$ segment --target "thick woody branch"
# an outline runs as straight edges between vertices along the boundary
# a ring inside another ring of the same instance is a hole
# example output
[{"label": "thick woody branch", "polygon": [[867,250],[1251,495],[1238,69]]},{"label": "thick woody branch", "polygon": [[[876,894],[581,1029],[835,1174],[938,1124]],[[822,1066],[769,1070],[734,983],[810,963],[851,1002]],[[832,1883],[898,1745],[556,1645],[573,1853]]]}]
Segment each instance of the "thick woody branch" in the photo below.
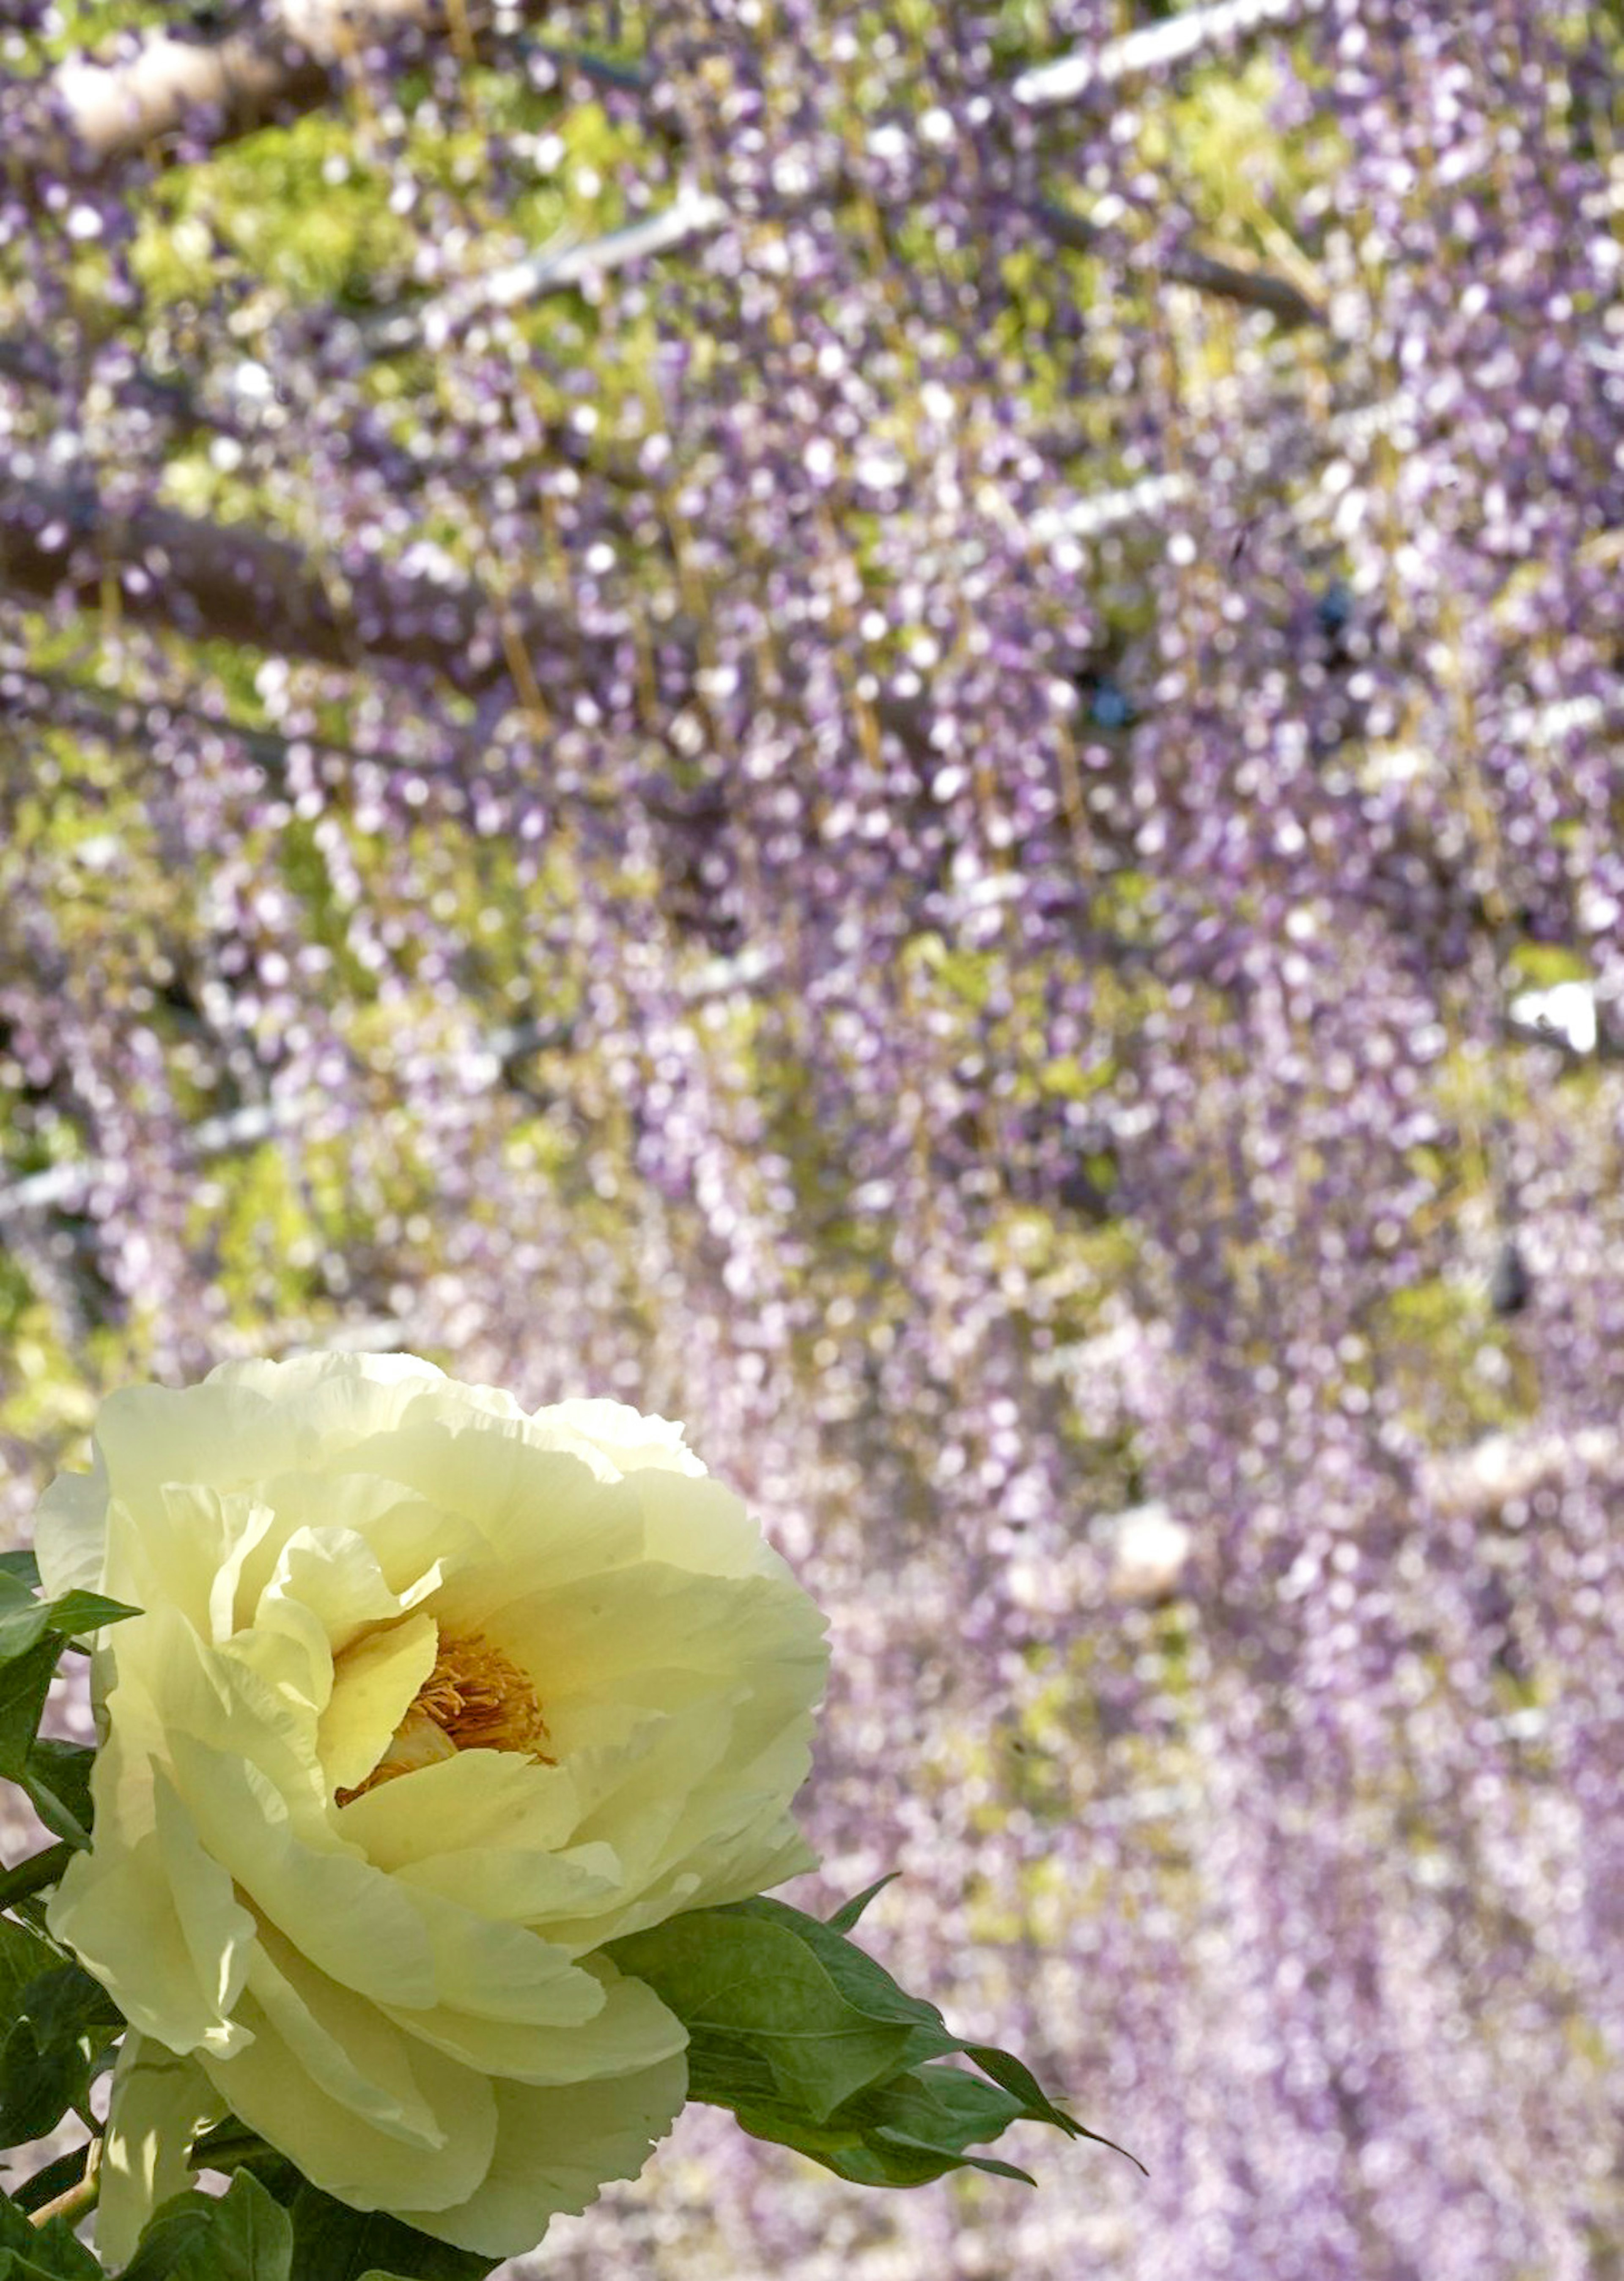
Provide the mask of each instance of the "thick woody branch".
[{"label": "thick woody branch", "polygon": [[542,12],[537,0],[507,0],[499,10],[488,0],[273,0],[261,22],[218,33],[158,31],[144,37],[134,53],[113,61],[73,58],[49,75],[12,89],[0,115],[0,166],[19,189],[33,191],[52,176],[92,177],[137,154],[172,159],[189,138],[218,146],[272,121],[314,110],[331,99],[344,73],[372,48],[416,35],[424,43],[467,37],[489,52],[500,35],[516,32],[521,18]]},{"label": "thick woody branch", "polygon": [[568,613],[527,599],[522,614],[506,626],[499,604],[473,583],[410,575],[368,556],[319,568],[297,545],[262,532],[207,522],[151,504],[125,514],[110,508],[91,485],[53,485],[0,476],[0,592],[42,605],[68,593],[87,609],[102,605],[109,579],[115,583],[121,614],[132,621],[170,628],[193,638],[219,639],[341,668],[415,667],[462,690],[479,691],[510,677],[515,635],[538,677],[545,674],[545,658],[568,656],[578,672],[592,667],[595,647]]},{"label": "thick woody branch", "polygon": [[[584,630],[568,609],[530,595],[508,607],[470,579],[430,577],[369,557],[316,564],[294,543],[237,525],[220,525],[151,504],[126,514],[110,508],[91,485],[54,485],[0,473],[0,593],[43,606],[70,595],[88,610],[104,607],[112,580],[121,615],[135,622],[359,672],[414,669],[473,695],[507,688],[548,705],[600,682],[617,661],[618,638]],[[917,700],[883,693],[874,707],[879,723],[915,752],[928,752],[928,715]],[[684,684],[699,665],[697,630],[680,618],[661,624],[657,647]]]}]

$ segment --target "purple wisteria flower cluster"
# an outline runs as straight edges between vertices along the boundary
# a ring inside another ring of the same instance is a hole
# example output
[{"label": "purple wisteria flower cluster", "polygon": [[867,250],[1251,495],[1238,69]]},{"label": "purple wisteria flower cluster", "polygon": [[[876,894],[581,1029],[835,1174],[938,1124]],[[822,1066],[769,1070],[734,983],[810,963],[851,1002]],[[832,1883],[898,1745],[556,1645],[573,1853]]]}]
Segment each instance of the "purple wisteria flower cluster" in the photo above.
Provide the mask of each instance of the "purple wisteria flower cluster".
[{"label": "purple wisteria flower cluster", "polygon": [[576,2281],[618,2243],[652,2276],[1107,2274],[1128,2281],[1581,2281],[1624,2261],[1614,2086],[1624,2022],[1624,205],[1617,16],[1546,0],[1233,0],[1140,21],[1104,0],[883,8],[784,0],[564,12],[529,4],[224,5],[194,25],[138,8],[90,55],[65,9],[0,13],[0,1438],[12,1516],[75,1446],[104,1386],[314,1346],[405,1347],[540,1403],[591,1388],[687,1423],[833,1615],[835,1688],[811,1796],[828,1905],[901,1864],[868,1922],[898,1972],[1102,2114],[1144,2162],[867,2196],[691,2109],[673,2162],[549,2238],[545,2269]]}]

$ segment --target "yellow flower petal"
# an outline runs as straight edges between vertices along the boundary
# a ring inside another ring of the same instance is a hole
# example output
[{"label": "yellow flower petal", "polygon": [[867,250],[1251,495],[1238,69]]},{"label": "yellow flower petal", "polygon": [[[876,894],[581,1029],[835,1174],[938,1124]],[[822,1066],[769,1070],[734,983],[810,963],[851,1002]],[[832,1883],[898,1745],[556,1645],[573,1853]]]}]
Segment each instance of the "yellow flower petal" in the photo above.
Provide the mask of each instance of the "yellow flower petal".
[{"label": "yellow flower petal", "polygon": [[[321,1759],[335,1790],[355,1788],[375,1769],[414,1698],[434,1666],[439,1630],[431,1616],[421,1612],[348,1648],[335,1666],[332,1692],[317,1729]],[[356,1834],[346,1826],[346,1838],[358,1843]]]},{"label": "yellow flower petal", "polygon": [[131,2030],[124,2038],[114,2068],[100,2168],[101,2189],[97,2215],[97,2248],[101,2262],[114,2270],[128,2262],[148,2219],[160,2202],[193,2186],[197,2176],[186,2159],[190,2142],[200,2130],[221,2118],[226,2107],[197,2064]]},{"label": "yellow flower petal", "polygon": [[460,2205],[434,2208],[403,2204],[394,2214],[438,2238],[486,2255],[507,2254],[515,2241],[538,2241],[553,2215],[578,2214],[594,2201],[604,2182],[637,2177],[654,2143],[669,2130],[686,2097],[686,2060],[677,2055],[630,2076],[556,2087],[530,2086],[499,2078],[493,2080],[498,2130],[491,2160],[480,2186]]},{"label": "yellow flower petal", "polygon": [[579,1812],[575,1778],[567,1768],[544,1767],[519,1754],[475,1750],[365,1794],[343,1809],[337,1824],[343,1836],[380,1869],[394,1872],[452,1851],[492,1843],[552,1851],[568,1847]]},{"label": "yellow flower petal", "polygon": [[91,1779],[97,1821],[104,1838],[98,1851],[73,1855],[47,1908],[48,1929],[118,1997],[127,2018],[174,2053],[208,2047],[222,2053],[241,2045],[244,2032],[232,2016],[255,1935],[254,1920],[236,1901],[229,1876],[197,1841],[189,1819],[166,1784],[151,1798],[151,1825],[141,1834],[121,1832],[120,1753],[112,1744],[99,1755]]},{"label": "yellow flower petal", "polygon": [[485,2074],[527,2083],[565,2084],[633,2073],[686,2050],[686,2029],[646,1984],[622,1976],[604,1959],[592,1959],[583,1968],[603,1989],[603,2008],[581,2028],[549,2025],[543,2030],[504,2019],[480,2018],[444,2007],[429,2013],[390,2010],[389,2016],[412,2037]]}]

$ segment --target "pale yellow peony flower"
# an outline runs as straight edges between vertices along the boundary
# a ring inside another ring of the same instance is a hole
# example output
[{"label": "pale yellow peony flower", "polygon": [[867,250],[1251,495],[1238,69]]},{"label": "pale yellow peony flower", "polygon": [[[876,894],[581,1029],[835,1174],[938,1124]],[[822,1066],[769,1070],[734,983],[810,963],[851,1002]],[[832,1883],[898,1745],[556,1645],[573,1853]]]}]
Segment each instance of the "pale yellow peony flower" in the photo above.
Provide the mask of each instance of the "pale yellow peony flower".
[{"label": "pale yellow peony flower", "polygon": [[581,2211],[606,2180],[635,2175],[686,2096],[685,2030],[652,1991],[594,1952],[678,1912],[748,1897],[813,1864],[787,1809],[808,1767],[811,1715],[826,1673],[822,1618],[735,1496],[708,1476],[675,1426],[607,1401],[576,1401],[528,1415],[506,1394],[458,1383],[412,1357],[326,1356],[222,1366],[197,1388],[119,1392],[100,1411],[95,1473],[58,1478],[42,1500],[35,1544],[46,1591],[92,1587],[146,1612],[103,1634],[91,1678],[104,1742],[93,1773],[94,1846],[73,1860],[50,1907],[50,1928],[111,1991],[133,2025],[114,2079],[100,2224],[103,2255],[121,2263],[153,2202],[187,2184],[183,2151],[198,2123],[231,2111],[330,2193],[490,2256],[530,2248],[555,2213]]}]

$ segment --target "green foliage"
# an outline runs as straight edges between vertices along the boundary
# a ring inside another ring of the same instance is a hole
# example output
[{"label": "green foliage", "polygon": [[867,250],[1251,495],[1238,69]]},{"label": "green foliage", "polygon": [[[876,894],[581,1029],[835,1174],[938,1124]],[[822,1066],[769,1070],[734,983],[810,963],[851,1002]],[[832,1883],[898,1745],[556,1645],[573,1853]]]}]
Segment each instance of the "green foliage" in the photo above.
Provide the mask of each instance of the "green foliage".
[{"label": "green foliage", "polygon": [[34,1287],[19,1263],[9,1255],[0,1252],[0,1341],[8,1343],[17,1336],[35,1298]]},{"label": "green foliage", "polygon": [[37,1737],[29,1750],[26,1787],[42,1821],[56,1836],[76,1846],[88,1844],[92,1812],[89,1782],[95,1752],[91,1747],[53,1737]]},{"label": "green foliage", "polygon": [[[903,2066],[910,2036],[928,2021],[928,2010],[908,1999],[876,1968],[873,1980],[841,1968],[847,1958],[819,1953],[811,1919],[805,1937],[787,1908],[781,1922],[758,1914],[759,1904],[685,1914],[611,1945],[608,1952],[622,1968],[649,1983],[690,2029],[690,2092],[713,2103],[766,2107],[782,2102],[787,2113],[822,2125],[847,2099]],[[856,1960],[861,1953],[831,1930],[828,1942]]]},{"label": "green foliage", "polygon": [[16,1782],[32,1796],[29,1760],[62,1643],[50,1636],[0,1666],[0,1777]]},{"label": "green foliage", "polygon": [[105,1991],[77,1965],[66,1960],[50,1943],[17,1921],[0,1918],[0,2016],[6,2023],[0,2045],[0,2145],[13,2146],[45,2137],[69,2110],[85,2111],[91,2085],[124,2022]]},{"label": "green foliage", "polygon": [[74,1590],[50,1603],[35,1597],[24,1571],[18,1573],[8,1566],[0,1569],[0,1663],[7,1663],[21,1656],[50,1634],[66,1640],[140,1612],[132,1607],[96,1594]]},{"label": "green foliage", "polygon": [[319,1257],[322,1236],[284,1150],[268,1142],[212,1166],[209,1179],[199,1183],[189,1218],[189,1234],[213,1251],[216,1280],[235,1322],[249,1326],[263,1321],[267,1307],[276,1314],[298,1313],[313,1293],[312,1264]]},{"label": "green foliage", "polygon": [[352,128],[329,117],[311,116],[221,153],[189,174],[159,184],[135,245],[135,266],[150,294],[159,305],[209,294],[226,263],[257,273],[300,298],[325,298],[364,305],[379,282],[398,277],[410,262],[413,236],[405,220],[391,212],[380,176],[359,159]]},{"label": "green foliage", "polygon": [[60,1955],[47,1941],[17,1923],[0,1918],[0,2014],[14,2019],[19,2016],[19,2000],[32,1983],[60,1965]]},{"label": "green foliage", "polygon": [[953,2067],[913,2068],[852,2101],[842,2115],[847,2135],[816,2157],[829,2168],[854,2183],[878,2186],[903,2187],[926,2184],[955,2169],[967,2168],[1035,2184],[1029,2172],[991,2157],[968,2155],[966,2147],[995,2138],[1023,2112],[1021,2101],[991,2084]]},{"label": "green foliage", "polygon": [[228,2241],[249,2243],[264,2264],[223,2262],[213,2231],[197,2234],[198,2262],[147,2267],[139,2261],[164,2229],[164,2240],[185,2248],[188,2232],[220,2203],[197,2192],[174,2197],[151,2220],[138,2258],[121,2281],[162,2281],[173,2269],[184,2281],[211,2281],[217,2272],[229,2281],[483,2281],[497,2260],[452,2246],[384,2214],[353,2209],[318,2188],[232,2117],[227,2117],[195,2143],[192,2160],[198,2168],[231,2169],[234,2193],[242,2191],[241,2214]]},{"label": "green foliage", "polygon": [[[46,2136],[69,2110],[85,2111],[92,2080],[100,2070],[125,2022],[106,1991],[81,1968],[48,1952],[50,1967],[29,1983],[18,1999],[15,2017],[0,2046],[0,2142],[13,2146]],[[0,1928],[8,1937],[22,1929],[7,1924]]]},{"label": "green foliage", "polygon": [[[964,2152],[1022,2119],[1047,2122],[1071,2137],[1094,2138],[1050,2101],[1029,2070],[1010,2054],[953,2036],[932,2005],[905,1993],[881,1967],[844,1936],[886,1880],[883,1879],[823,1923],[777,1900],[760,1898],[684,1914],[610,1945],[606,1952],[622,1969],[648,1983],[689,2030],[690,2096],[730,2108],[751,2135],[795,2148],[838,2174],[860,2183],[900,2187],[923,2184],[955,2169],[972,2169],[1035,2183],[1011,2165]],[[962,2053],[990,2080],[932,2063]]]},{"label": "green foliage", "polygon": [[97,1594],[74,1590],[53,1601],[40,1601],[29,1589],[29,1555],[11,1558],[0,1570],[0,1777],[21,1787],[48,1829],[74,1845],[89,1843],[89,1751],[83,1746],[38,1736],[39,1721],[60,1654],[70,1638],[141,1612]]},{"label": "green foliage", "polygon": [[66,2221],[59,2216],[36,2229],[15,2202],[0,2195],[0,2281],[101,2281],[101,2269],[89,2251],[78,2242]]},{"label": "green foliage", "polygon": [[30,34],[30,46],[40,65],[96,49],[113,36],[150,27],[157,27],[172,21],[176,12],[170,0],[61,0],[47,12],[44,23]]},{"label": "green foliage", "polygon": [[[1411,1427],[1434,1447],[1462,1446],[1485,1432],[1504,1431],[1537,1408],[1537,1391],[1517,1364],[1515,1330],[1491,1321],[1485,1288],[1435,1275],[1392,1295],[1374,1318],[1389,1382],[1400,1392]],[[1484,1359],[1499,1357],[1486,1371]]]},{"label": "green foliage", "polygon": [[831,1929],[842,1935],[850,1932],[878,1894],[900,1876],[901,1872],[893,1871],[885,1875],[837,1909],[825,1921]]},{"label": "green foliage", "polygon": [[191,2191],[162,2203],[145,2228],[134,2259],[124,2269],[123,2281],[290,2281],[294,2230],[291,2220],[262,2184],[247,2171],[239,2171],[223,2198]]},{"label": "green foliage", "polygon": [[0,1870],[0,1909],[27,1915],[38,1906],[33,1897],[57,1883],[75,1849],[72,1844],[65,1840],[35,1856]]},{"label": "green foliage", "polygon": [[452,2247],[385,2215],[353,2210],[306,2183],[294,2195],[291,2206],[292,2261],[286,2281],[482,2281],[499,2261]]}]

